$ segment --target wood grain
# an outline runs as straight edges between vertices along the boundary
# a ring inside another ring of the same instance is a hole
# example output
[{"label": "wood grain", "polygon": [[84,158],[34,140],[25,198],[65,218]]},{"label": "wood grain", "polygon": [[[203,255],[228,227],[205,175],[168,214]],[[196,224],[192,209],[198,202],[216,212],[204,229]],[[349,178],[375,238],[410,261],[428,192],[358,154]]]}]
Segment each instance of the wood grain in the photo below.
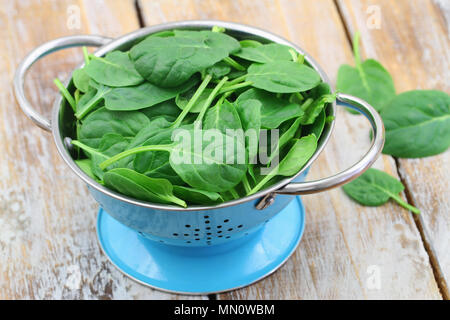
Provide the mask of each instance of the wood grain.
[{"label": "wood grain", "polygon": [[[44,42],[61,36],[86,33],[100,34],[114,37],[139,28],[134,2],[130,0],[86,1],[15,1],[1,0],[0,6],[0,82],[2,89],[0,93],[0,148],[4,151],[0,161],[1,174],[0,185],[0,299],[171,299],[180,297],[153,290],[138,284],[123,275],[110,264],[99,248],[95,230],[97,206],[84,184],[69,170],[57,153],[51,135],[37,128],[21,111],[16,103],[12,90],[12,80],[15,68],[27,52]],[[51,81],[56,76],[64,78],[72,68],[83,60],[80,50],[73,49],[47,57],[34,66],[27,79],[28,93],[33,104],[48,112],[51,104],[57,93]],[[69,13],[79,12],[80,21],[79,28],[68,28],[78,25],[69,22]]]},{"label": "wood grain", "polygon": [[[392,203],[376,208],[363,207],[351,202],[340,189],[303,198],[307,213],[307,226],[301,245],[291,259],[275,274],[252,286],[226,294],[218,295],[222,299],[368,299],[372,298],[393,299],[421,298],[426,299],[441,299],[429,261],[418,231],[410,214]],[[151,1],[139,0],[144,22],[148,25],[184,19],[215,19],[233,21],[257,26],[281,35],[298,44],[316,58],[334,82],[338,67],[342,63],[349,63],[353,60],[343,26],[333,1],[324,0],[318,1],[197,1],[189,0],[181,1],[169,0]],[[368,121],[340,110],[335,131],[329,145],[311,169],[311,179],[323,177],[339,171],[355,162],[364,152],[369,144]],[[381,157],[375,166],[396,176],[397,169],[394,160],[389,157]],[[380,271],[381,287],[376,290],[367,285],[373,265]]]},{"label": "wood grain", "polygon": [[[448,1],[425,1],[421,0],[409,1],[358,1],[346,0],[339,2],[345,21],[351,34],[358,30],[362,33],[362,52],[365,56],[377,59],[392,73],[397,91],[401,92],[417,89],[433,89],[450,92],[450,36],[449,32],[450,20],[450,7]],[[450,298],[449,288],[450,278],[450,203],[449,198],[450,182],[450,150],[440,155],[421,159],[398,159],[399,171],[409,191],[412,202],[421,209],[422,214],[416,218],[431,252],[431,259],[433,260],[444,296]],[[371,29],[367,22],[368,15],[366,13],[369,6],[378,7],[381,14],[380,29]]]}]

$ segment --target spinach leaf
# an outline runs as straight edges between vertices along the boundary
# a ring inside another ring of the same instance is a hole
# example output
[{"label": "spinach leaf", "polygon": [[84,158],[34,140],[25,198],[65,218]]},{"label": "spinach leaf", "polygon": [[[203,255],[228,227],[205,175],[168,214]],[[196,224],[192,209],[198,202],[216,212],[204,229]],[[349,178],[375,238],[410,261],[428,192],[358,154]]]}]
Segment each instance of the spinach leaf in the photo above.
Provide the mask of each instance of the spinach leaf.
[{"label": "spinach leaf", "polygon": [[179,116],[180,112],[180,110],[173,99],[172,99],[165,101],[151,107],[139,110],[143,113],[151,120],[153,120],[158,117],[162,117],[166,119],[166,121],[171,122],[175,121],[175,119]]},{"label": "spinach leaf", "polygon": [[237,111],[233,104],[225,100],[223,104],[218,104],[208,110],[205,116],[203,123],[203,130],[217,129],[224,134],[227,135],[227,130],[235,130],[242,129],[242,125]]},{"label": "spinach leaf", "polygon": [[230,53],[239,49],[239,43],[233,38],[222,33],[207,31],[176,31],[175,36],[163,38],[159,37],[149,37],[132,48],[130,54],[137,70],[147,80],[156,85],[163,87],[172,87],[180,85],[185,82],[195,73],[205,69],[224,59]]},{"label": "spinach leaf", "polygon": [[109,53],[103,58],[92,55],[90,63],[84,67],[86,74],[97,82],[104,85],[112,87],[122,87],[138,85],[144,81],[140,74],[136,70],[127,53],[119,51],[114,51]]},{"label": "spinach leaf", "polygon": [[205,73],[211,75],[213,79],[220,79],[222,78],[231,72],[231,67],[223,61],[220,61],[218,62],[212,66],[205,69]]},{"label": "spinach leaf", "polygon": [[[184,110],[187,105],[192,98],[196,90],[196,88],[192,88],[192,89],[185,92],[186,93],[181,93],[176,96],[175,102],[178,107],[182,110]],[[202,109],[203,104],[204,104],[213,90],[212,88],[206,88],[199,97],[197,101],[194,105],[189,111],[189,112],[194,113],[199,113]]]},{"label": "spinach leaf", "polygon": [[384,172],[376,169],[370,168],[359,177],[351,182],[343,186],[343,189],[346,194],[359,203],[366,206],[378,206],[384,204],[391,198],[403,207],[417,214],[421,212],[418,209],[404,202],[398,194],[404,190],[403,184],[395,178]]},{"label": "spinach leaf", "polygon": [[85,93],[89,90],[89,83],[90,79],[89,75],[85,72],[85,68],[80,68],[82,69],[77,69],[74,71],[72,76],[75,87],[82,92]]},{"label": "spinach leaf", "polygon": [[125,138],[130,139],[134,138],[141,129],[146,126],[149,125],[150,121],[144,114],[138,111],[118,112],[110,111],[103,107],[88,115],[84,120],[79,130],[79,134],[78,139],[87,145],[94,148],[98,148],[101,140],[104,135],[110,133],[115,133]]},{"label": "spinach leaf", "polygon": [[249,99],[258,101],[262,104],[261,111],[261,125],[263,128],[270,129],[278,128],[280,124],[290,119],[296,118],[304,114],[301,106],[299,105],[277,97],[277,96],[266,91],[252,88],[239,95],[236,101],[237,105],[238,105]]},{"label": "spinach leaf", "polygon": [[203,205],[206,204],[215,204],[224,201],[222,197],[219,193],[208,191],[182,186],[173,185],[173,191],[176,196],[183,199],[188,199],[187,201],[190,203]]},{"label": "spinach leaf", "polygon": [[246,147],[248,158],[250,163],[256,163],[256,159],[258,151],[259,138],[261,126],[262,119],[261,118],[261,110],[262,104],[258,100],[248,99],[249,100],[244,100],[240,103],[236,103],[236,109],[239,115],[241,122],[243,130],[249,134],[254,133],[255,137],[253,142],[250,137],[246,135],[245,140]]},{"label": "spinach leaf", "polygon": [[321,80],[319,75],[315,70],[308,66],[291,61],[276,61],[263,64],[253,63],[248,69],[248,73],[246,80],[251,82],[254,87],[277,93],[285,93],[302,92],[313,88],[319,84]]},{"label": "spinach leaf", "polygon": [[[216,141],[208,143],[203,143],[199,151],[195,143],[186,144],[180,142],[167,145],[160,145],[144,146],[125,151],[112,157],[100,164],[100,168],[104,169],[115,162],[134,154],[151,151],[165,151],[170,153],[169,161],[171,166],[184,182],[195,188],[216,192],[221,192],[229,190],[238,184],[242,179],[245,174],[247,168],[246,164],[234,163],[230,163],[229,159],[234,159],[235,155],[245,151],[245,146],[237,140],[226,139],[225,135],[217,131]],[[194,131],[190,131],[191,141],[193,141]]]},{"label": "spinach leaf", "polygon": [[83,159],[79,160],[75,160],[75,163],[79,166],[81,170],[94,180],[98,182],[100,181],[94,174],[92,170],[92,160],[90,159]]},{"label": "spinach leaf", "polygon": [[245,40],[238,41],[240,42],[241,48],[253,48],[257,47],[262,46],[262,43],[259,42],[255,40],[247,39]]},{"label": "spinach leaf", "polygon": [[106,186],[123,194],[138,199],[151,202],[160,203],[174,203],[184,207],[188,206],[184,201],[176,197],[173,193],[173,186],[168,180],[151,178],[126,168],[116,168],[105,173],[104,180]]},{"label": "spinach leaf", "polygon": [[304,127],[304,134],[306,135],[313,134],[319,139],[322,134],[324,128],[326,123],[326,114],[324,109],[323,109],[316,118],[313,123]]},{"label": "spinach leaf", "polygon": [[149,82],[145,82],[137,86],[131,87],[112,88],[105,96],[105,107],[110,110],[119,111],[125,111],[138,110],[150,107],[175,97],[179,94],[188,90],[198,83],[194,78],[176,87],[166,88],[159,87]]},{"label": "spinach leaf", "polygon": [[403,93],[397,96],[380,112],[385,126],[386,134],[386,140],[383,153],[403,158],[416,158],[429,156],[441,153],[448,149],[450,145],[450,96],[446,93],[438,91],[428,90],[418,90]]},{"label": "spinach leaf", "polygon": [[244,47],[239,51],[233,54],[238,57],[243,59],[255,62],[264,63],[279,61],[292,61],[292,57],[289,51],[291,48],[287,46],[275,43],[272,43],[263,45],[258,45],[255,47]]},{"label": "spinach leaf", "polygon": [[272,169],[248,194],[253,194],[257,192],[262,188],[274,177],[278,175],[281,176],[291,176],[297,174],[300,170],[308,161],[314,153],[317,147],[317,138],[313,135],[309,135],[298,139],[293,139],[293,145],[277,166]]},{"label": "spinach leaf", "polygon": [[375,60],[371,59],[361,62],[359,47],[359,33],[356,33],[353,40],[355,63],[356,67],[352,67],[348,65],[343,65],[338,69],[337,84],[337,90],[341,92],[353,95],[366,101],[374,107],[378,111],[382,110],[385,106],[395,95],[395,90],[393,81],[391,76],[381,64]]}]

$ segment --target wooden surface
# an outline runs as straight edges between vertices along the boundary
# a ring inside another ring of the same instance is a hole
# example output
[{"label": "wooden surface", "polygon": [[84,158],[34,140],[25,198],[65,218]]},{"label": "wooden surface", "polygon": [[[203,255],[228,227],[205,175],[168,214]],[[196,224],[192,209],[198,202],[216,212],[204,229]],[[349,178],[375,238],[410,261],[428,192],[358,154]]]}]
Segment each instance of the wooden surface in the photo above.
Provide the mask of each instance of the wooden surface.
[{"label": "wooden surface", "polygon": [[[84,33],[100,34],[113,37],[135,30],[142,24],[149,25],[185,19],[217,19],[239,22],[260,27],[281,35],[300,45],[318,61],[334,83],[339,65],[352,62],[351,46],[348,35],[359,29],[362,34],[362,51],[364,56],[377,58],[392,73],[398,92],[419,88],[434,88],[449,91],[449,8],[447,2],[422,0],[372,1],[293,0],[265,1],[224,0],[216,1],[167,0],[129,1],[125,0],[83,1],[14,1],[0,0],[0,83],[4,89],[0,92],[1,113],[0,146],[5,154],[0,160],[0,298],[7,299],[73,298],[78,299],[174,299],[187,297],[162,293],[142,286],[126,278],[110,264],[101,252],[96,241],[95,228],[96,205],[84,186],[60,159],[50,135],[37,128],[22,114],[14,99],[11,83],[15,68],[27,52],[39,44],[60,36]],[[401,178],[407,186],[407,199],[422,210],[422,215],[415,219],[411,213],[391,203],[375,208],[362,207],[349,200],[340,189],[303,197],[307,213],[307,225],[302,242],[290,260],[275,274],[249,287],[216,296],[220,299],[395,299],[441,299],[449,296],[447,286],[450,276],[449,162],[449,152],[438,156],[416,160],[397,159],[387,156],[380,157],[375,166]],[[326,149],[313,166],[309,179],[324,177],[343,169],[357,160],[368,147],[368,123],[362,118],[339,110],[335,132]],[[72,50],[48,57],[34,66],[27,79],[29,96],[34,104],[47,111],[57,93],[50,82],[54,76],[62,77],[82,59],[78,50]],[[367,9],[377,5],[381,12],[380,29],[369,29]],[[69,14],[75,9],[80,15],[80,25],[68,23]],[[370,285],[374,270],[380,277],[379,289]]]}]

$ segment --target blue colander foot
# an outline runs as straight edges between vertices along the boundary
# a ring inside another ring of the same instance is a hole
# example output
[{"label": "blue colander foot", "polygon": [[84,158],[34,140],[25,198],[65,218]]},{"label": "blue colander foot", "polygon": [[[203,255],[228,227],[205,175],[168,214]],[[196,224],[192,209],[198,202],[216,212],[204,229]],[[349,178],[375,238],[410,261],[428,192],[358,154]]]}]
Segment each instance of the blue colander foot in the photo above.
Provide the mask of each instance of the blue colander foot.
[{"label": "blue colander foot", "polygon": [[242,243],[238,245],[234,242],[201,248],[191,247],[181,247],[163,244],[148,239],[140,235],[135,231],[121,224],[100,208],[98,215],[97,231],[100,244],[105,254],[116,267],[126,275],[142,284],[161,290],[174,293],[191,294],[207,294],[228,291],[249,285],[269,275],[279,268],[290,256],[298,246],[304,230],[304,208],[299,196],[284,209],[265,224],[263,228],[249,237],[243,238]]}]

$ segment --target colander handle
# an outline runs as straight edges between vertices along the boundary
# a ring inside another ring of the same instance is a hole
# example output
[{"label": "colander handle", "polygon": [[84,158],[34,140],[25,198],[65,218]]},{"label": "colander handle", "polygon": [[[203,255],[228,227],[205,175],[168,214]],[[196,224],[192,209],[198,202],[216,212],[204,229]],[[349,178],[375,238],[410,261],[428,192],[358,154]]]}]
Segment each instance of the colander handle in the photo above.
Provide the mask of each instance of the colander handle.
[{"label": "colander handle", "polygon": [[13,82],[16,99],[25,115],[41,128],[47,131],[51,131],[51,124],[50,120],[43,116],[34,108],[25,95],[24,85],[26,73],[33,64],[45,56],[56,51],[72,47],[83,46],[102,46],[110,42],[112,39],[107,37],[92,35],[77,35],[73,36],[69,36],[56,39],[43,44],[31,51],[23,60],[17,68]]},{"label": "colander handle", "polygon": [[383,149],[385,136],[384,126],[381,117],[375,109],[365,101],[353,96],[345,94],[338,94],[337,99],[338,105],[342,105],[353,109],[364,115],[370,122],[373,130],[373,137],[371,145],[367,153],[355,164],[349,168],[333,176],[313,181],[298,183],[291,183],[282,188],[274,192],[280,194],[300,195],[316,193],[337,187],[351,181],[356,178],[369,168],[376,160]]}]

